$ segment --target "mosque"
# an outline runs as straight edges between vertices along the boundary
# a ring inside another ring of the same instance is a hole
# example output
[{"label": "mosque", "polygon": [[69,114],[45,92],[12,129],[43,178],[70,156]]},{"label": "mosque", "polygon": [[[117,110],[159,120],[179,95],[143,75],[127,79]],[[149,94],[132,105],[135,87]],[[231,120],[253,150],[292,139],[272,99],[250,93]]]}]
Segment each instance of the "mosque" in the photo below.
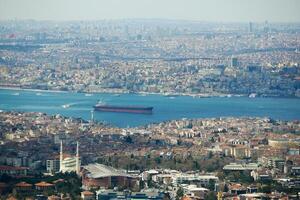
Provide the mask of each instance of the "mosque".
[{"label": "mosque", "polygon": [[80,167],[81,163],[79,153],[79,144],[77,141],[76,155],[74,156],[69,155],[65,154],[63,154],[63,143],[61,140],[60,147],[60,169],[59,171],[63,173],[68,172],[76,172],[77,175],[81,174],[80,173]]}]

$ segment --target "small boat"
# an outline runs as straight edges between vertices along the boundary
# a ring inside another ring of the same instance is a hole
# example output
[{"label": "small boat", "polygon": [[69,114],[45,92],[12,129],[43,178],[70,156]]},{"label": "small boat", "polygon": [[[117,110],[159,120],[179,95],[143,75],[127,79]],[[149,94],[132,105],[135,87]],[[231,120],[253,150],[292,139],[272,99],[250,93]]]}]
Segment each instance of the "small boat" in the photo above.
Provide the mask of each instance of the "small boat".
[{"label": "small boat", "polygon": [[[166,93],[162,96],[169,97],[176,97],[180,95],[176,94],[170,93]],[[194,96],[196,95],[191,95]]]},{"label": "small boat", "polygon": [[65,104],[61,106],[64,108],[69,108],[70,106],[70,104]]},{"label": "small boat", "polygon": [[18,96],[21,94],[17,92],[15,93],[14,93],[11,95]]},{"label": "small boat", "polygon": [[255,93],[251,93],[249,96],[249,98],[254,98],[258,95]]},{"label": "small boat", "polygon": [[41,93],[36,93],[37,96],[41,96],[43,94]]},{"label": "small boat", "polygon": [[93,94],[87,93],[84,95],[88,97],[90,96],[93,96]]}]

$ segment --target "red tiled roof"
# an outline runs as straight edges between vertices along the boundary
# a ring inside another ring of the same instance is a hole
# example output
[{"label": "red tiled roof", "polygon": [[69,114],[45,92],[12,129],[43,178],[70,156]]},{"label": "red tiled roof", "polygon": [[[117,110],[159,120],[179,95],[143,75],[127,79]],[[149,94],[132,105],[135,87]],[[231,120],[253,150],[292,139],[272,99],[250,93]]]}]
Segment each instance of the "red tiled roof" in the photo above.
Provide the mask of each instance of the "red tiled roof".
[{"label": "red tiled roof", "polygon": [[236,190],[245,189],[241,184],[233,184],[228,187],[232,190]]},{"label": "red tiled roof", "polygon": [[90,196],[94,195],[94,193],[89,191],[84,191],[80,193],[86,196]]},{"label": "red tiled roof", "polygon": [[53,195],[51,196],[50,197],[49,195],[48,200],[60,200],[61,198],[57,196]]},{"label": "red tiled roof", "polygon": [[182,200],[191,200],[191,198],[187,196],[185,196],[180,199]]},{"label": "red tiled roof", "polygon": [[1,188],[6,187],[8,186],[6,183],[2,182],[0,182],[0,187],[3,187]]},{"label": "red tiled roof", "polygon": [[25,182],[21,182],[19,183],[18,183],[14,186],[19,187],[30,187],[33,185]]},{"label": "red tiled roof", "polygon": [[0,165],[0,170],[24,170],[29,168],[26,167],[22,167],[10,166],[2,165],[1,167]]},{"label": "red tiled roof", "polygon": [[12,196],[6,199],[7,200],[18,200],[14,197]]},{"label": "red tiled roof", "polygon": [[42,187],[50,187],[54,185],[50,183],[48,183],[43,181],[43,182],[36,183],[35,186]]}]

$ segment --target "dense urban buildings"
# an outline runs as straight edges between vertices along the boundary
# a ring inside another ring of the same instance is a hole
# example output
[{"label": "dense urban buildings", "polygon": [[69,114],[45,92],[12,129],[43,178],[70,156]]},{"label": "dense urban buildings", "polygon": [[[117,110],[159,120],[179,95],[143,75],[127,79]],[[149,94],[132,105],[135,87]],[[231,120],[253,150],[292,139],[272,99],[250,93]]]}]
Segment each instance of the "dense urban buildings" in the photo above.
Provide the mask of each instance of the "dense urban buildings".
[{"label": "dense urban buildings", "polygon": [[[300,126],[298,105],[300,96],[300,24],[268,21],[220,22],[211,22],[195,20],[149,19],[71,20],[2,20],[0,11],[0,199],[74,200],[209,200],[300,199]],[[121,120],[133,121],[146,116],[150,120],[165,111],[169,116],[145,125],[122,127],[106,121],[104,113],[111,118],[120,116]],[[168,109],[162,110],[150,104],[158,100],[157,96],[164,99],[160,106]],[[229,105],[230,114],[225,117],[217,110]],[[266,99],[272,99],[272,106],[257,103]],[[188,112],[182,104],[195,103]],[[108,104],[97,98],[102,96],[113,103]],[[74,102],[69,102],[68,94],[73,94]],[[24,100],[38,106],[34,108],[26,104]],[[201,106],[194,102],[207,99]],[[202,118],[197,117],[199,112],[205,113]],[[283,105],[287,101],[296,106]],[[174,114],[175,106],[179,111],[178,115]],[[241,10],[233,9],[236,14]],[[168,10],[173,10],[169,4]]]},{"label": "dense urban buildings", "polygon": [[260,96],[287,96],[292,97],[300,95],[299,84],[299,24],[292,24],[268,23],[268,29],[264,23],[251,23],[250,32],[246,24],[227,24],[160,20],[104,20],[106,21],[72,22],[2,21],[0,32],[0,86],[5,87],[15,87],[54,90],[60,90],[92,92],[128,92],[196,95],[205,96],[236,95],[249,95],[254,93]]},{"label": "dense urban buildings", "polygon": [[[230,198],[259,195],[270,198],[274,195],[280,198],[296,195],[299,190],[300,142],[300,121],[282,121],[265,118],[231,118],[191,119],[174,120],[150,125],[145,127],[127,128],[122,128],[113,127],[99,123],[91,123],[81,120],[56,116],[51,116],[40,113],[0,112],[1,126],[1,156],[0,176],[4,194],[14,191],[19,195],[32,195],[36,193],[54,195],[64,194],[66,198],[73,198],[74,192],[66,187],[63,191],[58,188],[76,178],[76,181],[72,187],[82,188],[82,195],[86,198],[99,199],[108,198],[107,195],[120,198],[125,195],[142,196],[152,195],[156,198],[175,198],[181,191],[189,197],[206,198],[214,191],[226,198]],[[71,173],[62,174],[67,166],[61,166],[59,157],[73,151],[77,152],[73,162],[67,163],[63,159],[63,165],[69,165]],[[45,174],[35,182],[29,178],[42,173]],[[120,193],[124,188],[136,193]],[[76,162],[81,162],[79,174],[76,166]],[[277,188],[282,193],[276,193],[273,188]],[[7,176],[14,178],[8,180]]]}]

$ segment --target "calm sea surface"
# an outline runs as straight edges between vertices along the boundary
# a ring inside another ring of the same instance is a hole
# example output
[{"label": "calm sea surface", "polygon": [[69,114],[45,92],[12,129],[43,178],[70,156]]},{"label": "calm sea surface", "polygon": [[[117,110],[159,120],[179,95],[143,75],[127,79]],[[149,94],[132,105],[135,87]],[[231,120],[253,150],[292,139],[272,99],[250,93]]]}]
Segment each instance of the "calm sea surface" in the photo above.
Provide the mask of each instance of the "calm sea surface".
[{"label": "calm sea surface", "polygon": [[[100,121],[104,121],[120,127],[131,127],[143,125],[150,123],[168,120],[186,118],[205,118],[214,117],[237,116],[251,116],[270,117],[275,119],[292,120],[300,120],[300,99],[292,98],[270,98],[226,97],[196,98],[185,96],[171,97],[167,97],[160,95],[150,95],[144,96],[136,94],[122,94],[118,95],[112,94],[94,94],[90,96],[82,93],[62,92],[43,92],[15,90],[0,89],[0,110],[28,111],[33,111],[44,112],[48,114],[59,114],[71,117],[80,117],[89,121],[92,108],[99,100],[107,104],[118,105],[129,105],[154,106],[153,115],[133,114],[121,113],[99,112],[94,112],[94,118]],[[68,105],[67,109],[62,105]]]}]

